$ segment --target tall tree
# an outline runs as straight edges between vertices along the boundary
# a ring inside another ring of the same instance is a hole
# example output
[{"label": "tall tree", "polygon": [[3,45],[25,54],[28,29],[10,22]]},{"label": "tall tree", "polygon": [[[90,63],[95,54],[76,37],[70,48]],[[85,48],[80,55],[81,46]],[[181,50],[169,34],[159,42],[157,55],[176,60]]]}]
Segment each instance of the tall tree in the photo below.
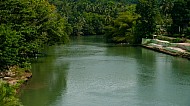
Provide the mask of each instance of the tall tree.
[{"label": "tall tree", "polygon": [[129,5],[127,11],[123,12],[120,12],[118,16],[113,22],[112,24],[106,27],[106,32],[105,34],[108,41],[109,42],[124,43],[128,43],[133,44],[135,40],[134,37],[134,29],[136,25],[136,20],[138,19],[139,15],[135,13],[135,6],[137,5],[131,5],[130,7]]},{"label": "tall tree", "polygon": [[174,6],[172,10],[171,14],[173,21],[172,30],[173,28],[173,33],[177,33],[181,34],[184,33],[184,29],[186,29],[187,28],[190,21],[190,6],[189,8],[190,1],[186,0],[178,0],[174,2]]},{"label": "tall tree", "polygon": [[66,24],[67,24],[64,18],[60,17],[56,12],[56,10],[55,6],[51,5],[45,0],[1,0],[0,3],[0,36],[1,40],[0,41],[0,48],[1,46],[0,55],[1,65],[3,68],[7,68],[8,66],[19,65],[24,67],[30,59],[28,58],[35,56],[35,54],[39,52],[41,48],[44,44],[50,44],[58,42],[66,43],[68,40],[68,36],[67,31],[64,31],[67,29]]},{"label": "tall tree", "polygon": [[136,30],[137,33],[136,34],[137,42],[139,43],[141,42],[141,38],[145,38],[145,37],[149,38],[153,37],[151,35],[156,31],[156,27],[157,19],[159,13],[158,8],[158,4],[156,0],[139,0],[139,1],[136,7],[136,13],[140,14],[141,17],[138,20]]}]

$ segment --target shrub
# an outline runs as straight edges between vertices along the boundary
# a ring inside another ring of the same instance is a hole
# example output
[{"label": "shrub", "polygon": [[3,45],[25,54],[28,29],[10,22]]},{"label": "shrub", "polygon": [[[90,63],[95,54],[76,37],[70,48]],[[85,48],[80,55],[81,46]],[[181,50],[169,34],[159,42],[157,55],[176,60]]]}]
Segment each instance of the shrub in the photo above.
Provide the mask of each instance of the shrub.
[{"label": "shrub", "polygon": [[10,66],[16,65],[18,61],[18,57],[16,56],[18,56],[19,46],[20,46],[18,42],[19,42],[20,38],[20,36],[16,31],[12,31],[11,27],[6,25],[0,25],[0,52],[0,70],[6,69]]},{"label": "shrub", "polygon": [[8,83],[2,82],[0,79],[0,106],[22,106],[18,99],[19,98],[14,97],[16,96],[16,92],[14,87],[9,85]]}]

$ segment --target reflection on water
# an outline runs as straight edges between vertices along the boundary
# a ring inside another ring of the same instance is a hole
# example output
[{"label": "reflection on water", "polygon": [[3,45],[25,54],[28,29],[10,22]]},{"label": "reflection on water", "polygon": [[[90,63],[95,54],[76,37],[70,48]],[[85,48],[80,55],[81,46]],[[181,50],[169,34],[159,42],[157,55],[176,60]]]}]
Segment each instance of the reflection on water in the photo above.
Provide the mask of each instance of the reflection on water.
[{"label": "reflection on water", "polygon": [[50,49],[48,52],[50,56],[49,56],[45,58],[40,58],[37,63],[32,64],[32,68],[33,76],[31,80],[26,87],[25,86],[23,90],[21,93],[21,99],[24,105],[29,106],[47,106],[56,100],[59,96],[65,92],[66,87],[67,83],[66,82],[67,76],[67,72],[69,65],[69,64],[62,61],[60,61],[56,60],[57,56],[53,55],[57,53],[53,53],[52,55],[52,51],[54,51],[54,48],[50,48]]},{"label": "reflection on water", "polygon": [[33,78],[23,90],[21,94],[21,100],[25,106],[186,106],[190,105],[189,99],[190,95],[190,61],[180,58],[174,57],[139,47],[122,47],[110,46],[104,43],[97,38],[91,37],[86,37],[84,38],[76,38],[71,44],[52,47],[47,49],[48,57],[39,59],[38,63],[33,64]]}]

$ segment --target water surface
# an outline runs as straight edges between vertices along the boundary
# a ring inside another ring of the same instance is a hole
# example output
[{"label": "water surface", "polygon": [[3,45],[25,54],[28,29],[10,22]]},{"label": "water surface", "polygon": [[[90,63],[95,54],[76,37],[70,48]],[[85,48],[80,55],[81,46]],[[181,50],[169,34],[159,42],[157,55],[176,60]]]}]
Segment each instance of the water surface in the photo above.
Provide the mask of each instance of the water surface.
[{"label": "water surface", "polygon": [[46,49],[48,57],[38,59],[37,63],[32,64],[33,77],[26,87],[21,91],[21,100],[24,106],[190,106],[190,61],[185,59],[163,54],[139,47],[114,46],[112,45],[106,44],[93,37],[81,38],[76,39],[67,45],[52,46]]}]

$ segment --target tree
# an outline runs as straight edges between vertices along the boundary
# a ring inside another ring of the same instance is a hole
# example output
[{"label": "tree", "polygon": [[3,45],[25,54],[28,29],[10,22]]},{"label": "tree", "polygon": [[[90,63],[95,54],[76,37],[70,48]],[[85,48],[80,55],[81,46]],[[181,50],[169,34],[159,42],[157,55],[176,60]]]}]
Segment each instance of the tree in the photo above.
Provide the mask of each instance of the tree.
[{"label": "tree", "polygon": [[160,6],[161,12],[165,17],[169,17],[168,16],[171,12],[174,5],[172,0],[161,0]]},{"label": "tree", "polygon": [[106,34],[105,34],[108,41],[109,42],[124,43],[128,43],[133,44],[135,40],[134,37],[134,30],[136,23],[137,18],[138,20],[139,15],[135,13],[135,6],[137,5],[130,5],[132,6],[128,6],[128,10],[125,12],[121,12],[117,18],[113,21],[113,23],[106,28]]},{"label": "tree", "polygon": [[0,48],[1,46],[0,52],[1,64],[1,68],[5,68],[10,67],[14,65],[18,65],[21,67],[25,67],[25,65],[29,63],[31,59],[29,58],[34,57],[35,57],[38,52],[40,51],[44,44],[54,44],[58,42],[65,43],[69,40],[68,35],[70,29],[69,25],[66,21],[66,19],[61,17],[56,11],[56,10],[55,6],[51,5],[45,0],[1,0],[0,3],[0,22],[1,26],[0,35],[1,40],[0,41]]},{"label": "tree", "polygon": [[17,64],[18,62],[18,53],[20,45],[19,46],[19,41],[21,38],[20,34],[15,31],[14,32],[11,28],[11,26],[8,26],[4,24],[0,25],[0,52],[0,70],[3,70],[8,69],[9,66],[12,66]]},{"label": "tree", "polygon": [[173,32],[174,33],[183,34],[185,29],[187,28],[190,21],[190,6],[189,8],[190,1],[182,0],[177,0],[179,1],[175,1],[174,4],[171,14],[173,22],[172,26]]},{"label": "tree", "polygon": [[16,98],[16,92],[13,86],[11,86],[7,83],[5,83],[0,80],[0,105],[3,106],[22,106],[21,103],[20,103],[18,98]]},{"label": "tree", "polygon": [[151,36],[156,30],[156,23],[158,22],[157,20],[159,16],[158,5],[156,0],[139,0],[139,1],[136,7],[136,13],[140,14],[141,18],[140,16],[137,23],[136,32],[136,38],[138,38],[137,41],[139,43],[141,43],[141,38],[149,38],[153,37]]},{"label": "tree", "polygon": [[114,0],[111,1],[107,0],[63,0],[65,1],[59,0],[50,0],[51,3],[55,4],[58,8],[59,13],[68,20],[68,23],[71,24],[73,31],[71,35],[92,35],[97,34],[101,35],[104,34],[104,30],[105,26],[109,25],[118,15],[119,12],[123,12],[126,11],[126,6],[125,2]]}]

